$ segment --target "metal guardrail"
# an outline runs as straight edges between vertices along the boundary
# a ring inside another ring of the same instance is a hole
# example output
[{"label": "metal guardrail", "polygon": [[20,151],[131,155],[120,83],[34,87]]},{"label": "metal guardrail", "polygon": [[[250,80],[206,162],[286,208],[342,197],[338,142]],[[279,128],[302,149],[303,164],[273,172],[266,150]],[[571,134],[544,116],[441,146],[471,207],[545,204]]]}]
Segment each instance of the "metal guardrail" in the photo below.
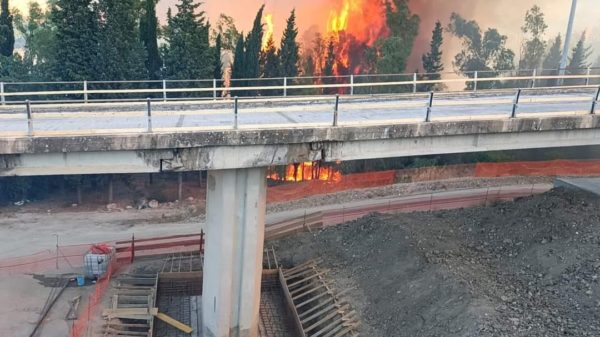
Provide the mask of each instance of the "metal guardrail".
[{"label": "metal guardrail", "polygon": [[594,68],[578,70],[582,75],[557,75],[558,70],[528,70],[504,72],[474,71],[465,77],[451,78],[442,78],[446,76],[458,76],[453,73],[429,74],[425,73],[369,75],[357,75],[312,77],[240,79],[233,79],[228,81],[218,80],[170,80],[148,81],[103,81],[59,82],[0,82],[0,104],[20,104],[27,100],[38,103],[86,103],[93,102],[142,101],[149,97],[164,102],[182,100],[216,100],[236,96],[273,97],[304,96],[312,96],[316,94],[335,94],[352,95],[361,94],[360,90],[368,90],[368,94],[383,90],[395,92],[422,92],[432,86],[444,86],[461,84],[470,85],[469,91],[478,92],[484,83],[502,83],[502,88],[535,88],[540,86],[563,87],[565,81],[576,81],[578,86],[588,86],[600,83],[600,69]]}]

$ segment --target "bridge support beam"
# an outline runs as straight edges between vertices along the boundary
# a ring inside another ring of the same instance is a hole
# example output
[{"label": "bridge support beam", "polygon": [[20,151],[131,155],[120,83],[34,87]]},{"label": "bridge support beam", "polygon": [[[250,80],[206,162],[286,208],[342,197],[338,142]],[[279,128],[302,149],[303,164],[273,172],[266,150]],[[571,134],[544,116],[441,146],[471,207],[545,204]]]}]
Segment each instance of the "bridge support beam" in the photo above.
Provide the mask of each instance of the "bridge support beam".
[{"label": "bridge support beam", "polygon": [[257,337],[258,331],[260,295],[266,207],[266,168],[252,168],[250,169],[220,170],[208,172],[206,211],[206,232],[207,238],[204,261],[202,306],[203,322],[203,337]]}]

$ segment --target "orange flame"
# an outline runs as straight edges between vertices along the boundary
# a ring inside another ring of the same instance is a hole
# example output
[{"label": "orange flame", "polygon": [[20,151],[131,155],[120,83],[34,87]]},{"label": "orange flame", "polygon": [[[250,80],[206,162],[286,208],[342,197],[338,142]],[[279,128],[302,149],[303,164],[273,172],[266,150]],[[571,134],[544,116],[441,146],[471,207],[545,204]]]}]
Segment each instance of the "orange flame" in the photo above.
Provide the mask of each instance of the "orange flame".
[{"label": "orange flame", "polygon": [[288,165],[285,169],[285,176],[281,177],[277,172],[269,171],[267,178],[272,180],[279,181],[293,182],[310,181],[316,180],[336,183],[342,181],[342,173],[338,170],[332,167],[325,166],[321,166],[319,162],[306,162],[302,163]]},{"label": "orange flame", "polygon": [[334,67],[334,74],[341,75],[351,73],[357,74],[361,72],[362,60],[365,48],[374,46],[378,39],[389,35],[389,30],[386,19],[386,0],[335,0],[338,4],[337,9],[331,9],[327,24],[327,32],[329,36],[334,42],[336,46],[335,53],[337,57],[337,61]]},{"label": "orange flame", "polygon": [[273,18],[273,14],[266,14],[263,19],[264,19],[264,23],[266,27],[265,33],[264,33],[262,41],[262,51],[266,51],[268,44],[269,40],[274,37],[273,36],[274,30]]}]

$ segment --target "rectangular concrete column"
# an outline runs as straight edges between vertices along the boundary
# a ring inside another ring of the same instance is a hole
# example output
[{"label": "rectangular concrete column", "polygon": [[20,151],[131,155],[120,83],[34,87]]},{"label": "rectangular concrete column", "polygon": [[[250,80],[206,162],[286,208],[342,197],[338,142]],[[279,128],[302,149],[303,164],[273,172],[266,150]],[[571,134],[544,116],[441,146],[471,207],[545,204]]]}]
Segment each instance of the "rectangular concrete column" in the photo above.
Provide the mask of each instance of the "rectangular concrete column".
[{"label": "rectangular concrete column", "polygon": [[203,319],[203,337],[258,337],[259,310],[266,207],[266,168],[253,168],[251,169],[208,171],[206,211],[206,240],[203,279],[202,309]]}]

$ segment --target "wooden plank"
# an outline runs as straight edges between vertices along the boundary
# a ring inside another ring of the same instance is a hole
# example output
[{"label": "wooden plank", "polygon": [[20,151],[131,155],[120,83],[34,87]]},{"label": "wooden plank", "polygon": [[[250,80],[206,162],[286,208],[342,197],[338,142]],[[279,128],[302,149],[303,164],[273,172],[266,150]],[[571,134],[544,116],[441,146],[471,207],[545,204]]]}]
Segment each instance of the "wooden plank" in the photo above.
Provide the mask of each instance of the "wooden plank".
[{"label": "wooden plank", "polygon": [[284,292],[286,303],[294,318],[296,327],[299,337],[307,337],[302,327],[297,310],[295,306],[291,297],[289,289],[283,273],[281,269],[279,271],[279,277],[280,283]]},{"label": "wooden plank", "polygon": [[114,329],[114,328],[109,327],[105,329],[105,333],[106,332],[110,334],[115,334],[120,336],[124,335],[131,336],[148,336],[148,332],[130,331]]},{"label": "wooden plank", "polygon": [[126,323],[122,323],[119,321],[110,321],[106,323],[105,322],[104,326],[115,327],[137,328],[150,328],[148,324],[142,324]]},{"label": "wooden plank", "polygon": [[171,317],[163,313],[158,312],[158,313],[154,315],[157,318],[164,322],[181,331],[190,335],[193,330],[191,327],[178,321]]}]

